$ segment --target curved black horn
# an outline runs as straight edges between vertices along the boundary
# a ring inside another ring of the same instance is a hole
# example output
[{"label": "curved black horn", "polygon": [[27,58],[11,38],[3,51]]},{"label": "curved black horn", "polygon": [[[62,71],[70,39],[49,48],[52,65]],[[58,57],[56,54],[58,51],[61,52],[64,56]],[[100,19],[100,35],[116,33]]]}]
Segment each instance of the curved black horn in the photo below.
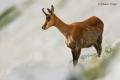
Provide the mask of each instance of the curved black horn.
[{"label": "curved black horn", "polygon": [[42,8],[43,13],[47,16],[48,15],[44,10],[44,8]]},{"label": "curved black horn", "polygon": [[48,8],[47,7],[48,12],[52,14],[52,11]]}]

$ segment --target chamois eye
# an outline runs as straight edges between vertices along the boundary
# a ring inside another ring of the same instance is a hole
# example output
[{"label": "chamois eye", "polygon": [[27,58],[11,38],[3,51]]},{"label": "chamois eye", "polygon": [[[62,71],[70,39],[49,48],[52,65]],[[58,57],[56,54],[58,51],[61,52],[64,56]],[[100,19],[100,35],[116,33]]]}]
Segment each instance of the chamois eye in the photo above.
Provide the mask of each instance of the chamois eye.
[{"label": "chamois eye", "polygon": [[47,16],[47,21],[50,21],[50,16]]}]

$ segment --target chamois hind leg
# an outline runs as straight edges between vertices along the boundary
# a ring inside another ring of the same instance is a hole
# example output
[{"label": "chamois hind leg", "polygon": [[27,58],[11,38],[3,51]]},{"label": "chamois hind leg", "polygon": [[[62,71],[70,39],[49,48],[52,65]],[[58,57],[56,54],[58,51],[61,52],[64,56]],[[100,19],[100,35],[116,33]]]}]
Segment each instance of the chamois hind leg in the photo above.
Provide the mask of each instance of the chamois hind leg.
[{"label": "chamois hind leg", "polygon": [[73,62],[73,65],[76,66],[77,65],[80,54],[81,50],[80,48],[75,48],[77,49],[72,49]]},{"label": "chamois hind leg", "polygon": [[95,44],[94,46],[97,52],[98,56],[99,57],[100,57],[102,48],[101,49],[101,45]]},{"label": "chamois hind leg", "polygon": [[94,46],[97,52],[98,56],[99,57],[100,57],[102,49],[101,42],[102,44],[102,36],[100,36],[97,41],[95,45]]}]

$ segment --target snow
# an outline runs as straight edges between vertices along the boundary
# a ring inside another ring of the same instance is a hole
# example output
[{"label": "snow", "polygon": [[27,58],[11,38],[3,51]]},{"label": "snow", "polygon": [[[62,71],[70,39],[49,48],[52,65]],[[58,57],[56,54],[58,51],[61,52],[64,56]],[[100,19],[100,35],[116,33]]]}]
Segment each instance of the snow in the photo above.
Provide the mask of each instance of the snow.
[{"label": "snow", "polygon": [[[40,27],[44,24],[45,17],[41,10],[44,7],[50,7],[50,5],[54,3],[55,5],[55,13],[64,21],[68,23],[70,23],[76,21],[80,21],[84,20],[93,15],[97,16],[102,19],[105,25],[104,28],[103,44],[102,44],[104,49],[107,45],[106,42],[112,43],[120,38],[119,32],[120,28],[120,23],[119,25],[120,17],[120,11],[119,13],[120,7],[120,0],[115,1],[119,4],[115,6],[101,6],[97,4],[100,0],[93,0],[91,3],[91,0],[67,0],[63,7],[60,9],[57,5],[59,1],[48,0],[42,1],[44,0],[36,0],[36,2],[31,5],[28,9],[22,10],[22,15],[15,20],[0,31],[0,80],[66,80],[66,79],[69,74],[69,69],[72,64],[71,62],[72,58],[70,51],[66,46],[64,41],[64,37],[61,34],[57,29],[53,27],[47,31],[43,31]],[[19,6],[25,1],[23,0],[1,0],[0,3],[0,10],[3,11],[10,6],[15,4]],[[119,75],[113,75],[115,74],[119,74],[119,68],[118,66],[116,67],[110,67],[112,73],[107,75],[109,76],[104,79],[103,77],[103,80],[112,80],[111,77],[116,78],[114,77],[118,77],[114,80],[118,80],[120,79]],[[86,49],[82,50],[82,55],[86,54],[95,53],[95,50],[92,48],[88,49]],[[118,62],[120,58],[117,58],[115,62],[113,60],[114,65],[120,65]]]}]

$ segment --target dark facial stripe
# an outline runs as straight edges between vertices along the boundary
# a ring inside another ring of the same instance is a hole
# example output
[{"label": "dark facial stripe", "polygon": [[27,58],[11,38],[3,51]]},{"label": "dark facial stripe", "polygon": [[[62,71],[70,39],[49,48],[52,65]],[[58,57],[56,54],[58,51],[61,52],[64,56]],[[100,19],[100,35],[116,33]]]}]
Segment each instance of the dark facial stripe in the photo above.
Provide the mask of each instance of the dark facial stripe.
[{"label": "dark facial stripe", "polygon": [[45,22],[46,23],[42,26],[42,30],[43,28],[45,31],[47,24],[47,22]]}]

